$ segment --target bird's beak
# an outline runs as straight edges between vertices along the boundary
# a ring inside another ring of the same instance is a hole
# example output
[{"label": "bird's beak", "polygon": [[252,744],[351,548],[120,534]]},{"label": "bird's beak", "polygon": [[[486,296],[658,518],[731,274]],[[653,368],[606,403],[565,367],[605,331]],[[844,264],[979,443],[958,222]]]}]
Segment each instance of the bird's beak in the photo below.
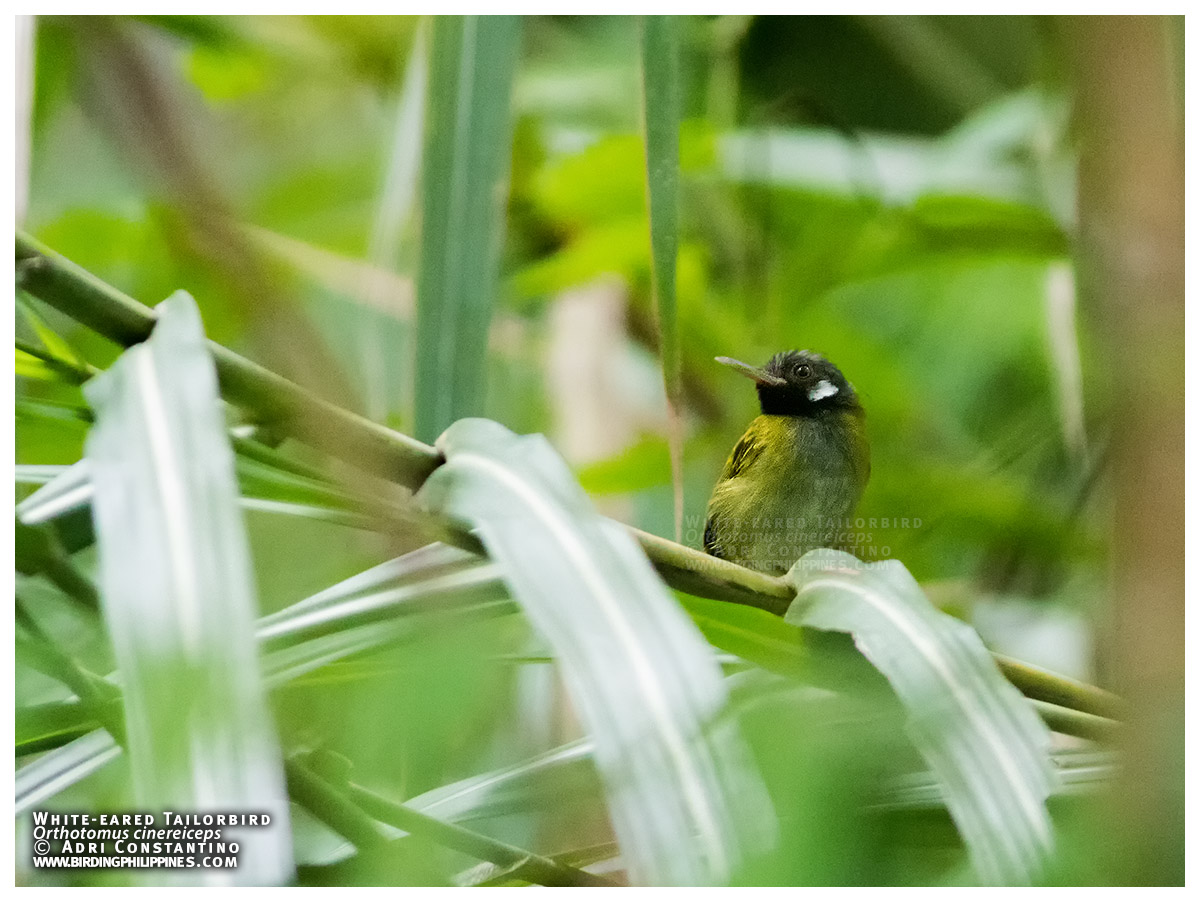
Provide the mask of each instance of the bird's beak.
[{"label": "bird's beak", "polygon": [[753,367],[734,359],[727,357],[715,357],[717,362],[730,367],[753,380],[758,384],[779,387],[787,383],[784,379],[766,372],[763,368]]}]

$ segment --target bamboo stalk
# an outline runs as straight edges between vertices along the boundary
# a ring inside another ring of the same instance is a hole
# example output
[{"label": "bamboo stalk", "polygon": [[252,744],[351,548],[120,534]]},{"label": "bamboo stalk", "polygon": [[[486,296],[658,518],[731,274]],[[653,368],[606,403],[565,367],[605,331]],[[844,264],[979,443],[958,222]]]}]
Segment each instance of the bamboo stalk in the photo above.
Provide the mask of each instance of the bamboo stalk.
[{"label": "bamboo stalk", "polygon": [[1120,734],[1122,727],[1119,722],[1090,713],[1067,708],[1035,699],[1030,699],[1035,710],[1051,730],[1060,733],[1108,744],[1112,743]]},{"label": "bamboo stalk", "polygon": [[[249,407],[284,432],[336,458],[416,490],[443,459],[438,450],[319,399],[288,380],[210,341],[223,393],[227,400]],[[19,231],[15,234],[18,286],[102,335],[126,347],[147,338],[157,318],[152,310]],[[667,585],[700,597],[752,606],[780,616],[786,611],[794,592],[786,580],[756,572],[660,537],[629,528]],[[1002,671],[1026,696],[1085,713],[1103,716],[1119,715],[1123,709],[1120,699],[1098,688],[1001,656],[996,657]]]},{"label": "bamboo stalk", "polygon": [[[437,450],[315,397],[293,383],[210,340],[223,396],[232,402],[252,408],[265,420],[316,448],[376,474],[413,488],[418,487],[442,460]],[[100,334],[125,347],[147,339],[157,319],[154,311],[113,287],[18,230],[16,237],[16,261],[18,286]]]},{"label": "bamboo stalk", "polygon": [[1064,707],[1095,716],[1121,720],[1127,713],[1126,705],[1121,698],[1102,689],[999,654],[993,656],[1004,675],[1029,698],[1059,707]]}]

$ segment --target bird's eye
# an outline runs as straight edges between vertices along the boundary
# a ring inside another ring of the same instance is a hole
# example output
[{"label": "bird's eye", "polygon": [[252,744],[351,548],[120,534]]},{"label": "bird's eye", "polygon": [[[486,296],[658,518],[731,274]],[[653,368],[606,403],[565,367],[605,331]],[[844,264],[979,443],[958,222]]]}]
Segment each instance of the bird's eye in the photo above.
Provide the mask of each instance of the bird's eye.
[{"label": "bird's eye", "polygon": [[807,364],[800,364],[795,367],[795,374],[801,378],[806,378],[810,376],[812,371],[810,366]]}]

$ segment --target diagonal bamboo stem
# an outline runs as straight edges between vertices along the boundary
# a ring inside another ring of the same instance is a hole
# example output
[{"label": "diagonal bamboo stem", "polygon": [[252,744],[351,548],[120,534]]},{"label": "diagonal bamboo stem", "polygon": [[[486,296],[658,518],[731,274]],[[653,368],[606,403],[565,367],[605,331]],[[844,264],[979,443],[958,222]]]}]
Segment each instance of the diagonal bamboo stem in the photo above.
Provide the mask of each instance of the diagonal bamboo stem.
[{"label": "diagonal bamboo stem", "polygon": [[[283,432],[334,457],[416,490],[443,459],[436,449],[315,397],[295,384],[217,344],[210,342],[224,397],[253,410]],[[156,320],[155,312],[18,230],[16,237],[17,285],[22,289],[118,344],[127,346],[147,339]],[[629,529],[667,585],[696,596],[751,606],[781,616],[791,601],[793,589],[784,579],[753,571],[634,528]],[[998,655],[999,668],[1027,697],[1080,712],[1108,717],[1123,713],[1121,699],[1098,688]]]},{"label": "diagonal bamboo stem", "polygon": [[617,886],[615,881],[502,842],[454,823],[441,820],[381,796],[351,782],[346,787],[348,798],[375,819],[450,848],[507,869],[509,878],[523,880],[548,886]]},{"label": "diagonal bamboo stem", "polygon": [[[314,397],[293,383],[210,340],[223,396],[232,402],[254,409],[264,420],[316,448],[409,487],[418,487],[441,460],[440,454],[431,447]],[[16,237],[17,286],[120,345],[129,346],[147,339],[157,319],[154,311],[19,231]]]}]

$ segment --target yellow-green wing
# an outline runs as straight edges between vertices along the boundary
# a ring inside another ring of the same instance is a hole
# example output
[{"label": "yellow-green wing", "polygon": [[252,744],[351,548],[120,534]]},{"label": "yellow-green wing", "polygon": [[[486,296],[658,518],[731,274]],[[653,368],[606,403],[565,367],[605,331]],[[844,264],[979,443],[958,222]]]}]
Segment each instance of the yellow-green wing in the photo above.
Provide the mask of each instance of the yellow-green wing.
[{"label": "yellow-green wing", "polygon": [[733,449],[725,464],[721,477],[721,481],[736,477],[747,469],[762,453],[766,446],[766,440],[760,429],[754,424],[744,433]]},{"label": "yellow-green wing", "polygon": [[[763,452],[766,446],[765,436],[755,421],[741,437],[728,458],[716,487],[746,471]],[[711,555],[724,559],[717,536],[718,526],[717,518],[710,499],[710,511],[706,523],[703,541],[705,551]]]},{"label": "yellow-green wing", "polygon": [[858,490],[860,497],[869,480],[871,471],[870,446],[866,435],[864,418],[861,411],[856,414],[847,415],[847,432],[850,438],[850,448],[851,456],[858,479]]}]

